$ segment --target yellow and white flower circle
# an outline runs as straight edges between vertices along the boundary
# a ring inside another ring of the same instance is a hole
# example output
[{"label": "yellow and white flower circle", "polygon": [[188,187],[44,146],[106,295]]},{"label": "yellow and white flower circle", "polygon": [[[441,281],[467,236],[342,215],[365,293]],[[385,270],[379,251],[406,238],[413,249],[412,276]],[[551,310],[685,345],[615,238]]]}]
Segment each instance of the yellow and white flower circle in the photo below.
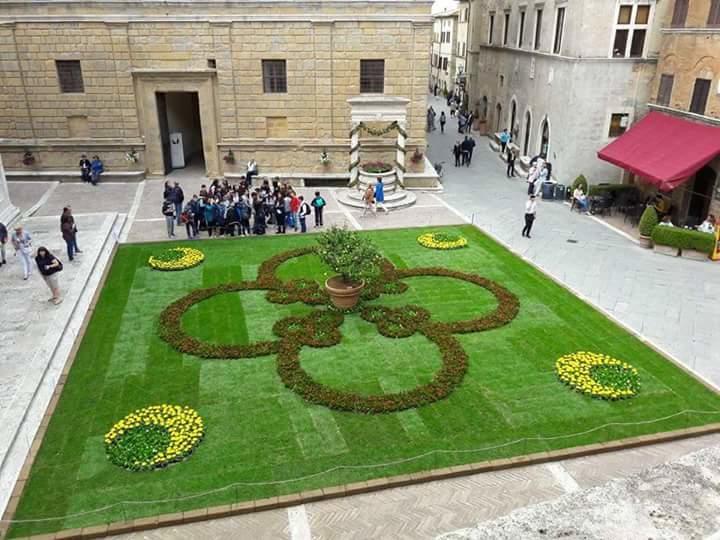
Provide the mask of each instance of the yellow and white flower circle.
[{"label": "yellow and white flower circle", "polygon": [[[580,351],[563,356],[556,361],[556,371],[561,381],[567,384],[579,392],[603,399],[614,400],[634,397],[640,391],[640,386],[638,370],[630,364],[600,353]],[[601,376],[598,370],[604,370],[605,375]]]},{"label": "yellow and white flower circle", "polygon": [[461,236],[457,236],[450,240],[443,238],[447,235],[440,233],[427,233],[420,235],[417,239],[418,243],[427,248],[443,250],[459,249],[468,245],[467,239]]},{"label": "yellow and white flower circle", "polygon": [[[179,461],[190,455],[203,439],[204,435],[204,426],[202,418],[194,409],[186,406],[162,404],[139,409],[130,414],[115,424],[104,436],[104,442],[109,455],[113,454],[111,446],[120,444],[123,437],[135,430],[146,427],[158,427],[167,432],[167,446],[158,450],[152,455],[145,455],[141,458],[136,459],[132,457],[133,453],[126,450],[120,460],[111,458],[111,462],[132,470],[147,470],[164,466],[171,463]],[[143,449],[139,449],[137,453],[142,454]]]},{"label": "yellow and white flower circle", "polygon": [[166,250],[168,257],[158,256],[150,256],[147,263],[153,268],[160,270],[170,271],[175,270],[182,270],[194,267],[202,263],[205,257],[203,253],[198,249],[186,247],[177,247]]}]

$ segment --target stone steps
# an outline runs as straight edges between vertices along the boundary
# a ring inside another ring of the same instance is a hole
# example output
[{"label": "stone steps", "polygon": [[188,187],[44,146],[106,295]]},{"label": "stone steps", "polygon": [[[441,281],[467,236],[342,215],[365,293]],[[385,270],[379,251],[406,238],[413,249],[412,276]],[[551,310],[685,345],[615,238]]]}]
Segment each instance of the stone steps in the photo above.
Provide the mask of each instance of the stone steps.
[{"label": "stone steps", "polygon": [[[404,190],[400,190],[393,193],[386,193],[384,206],[389,210],[395,210],[412,206],[416,201],[417,197],[414,193]],[[362,191],[354,189],[347,189],[349,190],[337,191],[336,196],[338,201],[343,204],[350,207],[363,209],[365,205],[362,199]]]}]

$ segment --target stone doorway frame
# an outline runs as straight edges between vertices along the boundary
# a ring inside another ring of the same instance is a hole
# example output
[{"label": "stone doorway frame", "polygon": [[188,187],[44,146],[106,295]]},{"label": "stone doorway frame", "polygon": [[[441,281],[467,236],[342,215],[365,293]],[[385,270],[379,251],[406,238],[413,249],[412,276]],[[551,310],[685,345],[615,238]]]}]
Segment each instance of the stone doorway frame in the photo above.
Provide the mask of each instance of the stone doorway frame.
[{"label": "stone doorway frame", "polygon": [[384,122],[395,123],[397,133],[395,165],[398,183],[404,187],[406,143],[407,137],[407,107],[411,100],[405,98],[390,96],[358,96],[347,100],[351,107],[350,154],[350,162],[349,166],[350,176],[349,186],[353,186],[358,182],[360,161],[359,156],[361,123],[370,122]]},{"label": "stone doorway frame", "polygon": [[215,90],[216,70],[173,71],[167,70],[132,70],[137,99],[138,115],[145,145],[145,167],[148,176],[164,177],[165,173],[161,135],[157,108],[156,93],[181,92],[197,92],[200,117],[200,122],[203,152],[207,177],[220,177],[218,138],[216,122]]}]

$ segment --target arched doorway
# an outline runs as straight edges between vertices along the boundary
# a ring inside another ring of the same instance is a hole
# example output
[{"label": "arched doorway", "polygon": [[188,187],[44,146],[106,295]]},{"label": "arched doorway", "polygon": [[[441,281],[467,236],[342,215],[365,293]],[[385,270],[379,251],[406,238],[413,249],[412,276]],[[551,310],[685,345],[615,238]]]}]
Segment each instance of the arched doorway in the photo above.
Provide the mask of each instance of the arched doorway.
[{"label": "arched doorway", "polygon": [[547,158],[549,154],[550,131],[549,124],[547,117],[543,119],[541,124],[540,131],[541,135],[540,140],[539,153]]},{"label": "arched doorway", "polygon": [[523,148],[523,155],[527,156],[528,155],[530,139],[531,131],[531,115],[530,111],[527,111],[525,117],[524,139]]},{"label": "arched doorway", "polygon": [[517,137],[518,133],[516,127],[517,104],[514,99],[511,103],[511,110],[509,130],[511,134],[514,141]]},{"label": "arched doorway", "polygon": [[696,173],[694,182],[692,184],[687,216],[686,225],[693,226],[699,225],[707,216],[717,175],[715,171],[709,166],[705,166]]},{"label": "arched doorway", "polygon": [[487,121],[488,111],[488,100],[487,96],[483,96],[482,101],[482,114],[481,118],[483,121]]},{"label": "arched doorway", "polygon": [[502,106],[499,102],[496,107],[496,132],[500,132],[501,130],[502,114]]}]

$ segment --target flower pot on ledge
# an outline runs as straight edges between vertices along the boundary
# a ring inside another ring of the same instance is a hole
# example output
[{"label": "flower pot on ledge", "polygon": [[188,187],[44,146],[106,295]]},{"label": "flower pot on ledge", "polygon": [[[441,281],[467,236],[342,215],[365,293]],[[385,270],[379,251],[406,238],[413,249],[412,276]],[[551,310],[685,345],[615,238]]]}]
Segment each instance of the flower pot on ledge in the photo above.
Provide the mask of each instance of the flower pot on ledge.
[{"label": "flower pot on ledge", "polygon": [[365,284],[364,280],[357,284],[348,283],[339,275],[327,279],[325,283],[325,287],[330,297],[332,304],[337,308],[345,310],[354,308],[358,302]]},{"label": "flower pot on ledge", "polygon": [[641,247],[649,249],[652,248],[652,239],[650,236],[640,235],[639,238],[639,243]]}]

